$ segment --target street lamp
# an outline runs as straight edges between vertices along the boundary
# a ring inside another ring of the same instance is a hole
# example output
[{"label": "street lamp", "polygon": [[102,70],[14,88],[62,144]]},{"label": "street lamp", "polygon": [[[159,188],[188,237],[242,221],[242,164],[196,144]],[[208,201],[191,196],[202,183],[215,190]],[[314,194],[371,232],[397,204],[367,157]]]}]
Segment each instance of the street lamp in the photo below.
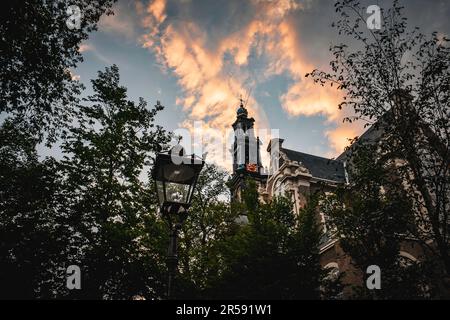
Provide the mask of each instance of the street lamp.
[{"label": "street lamp", "polygon": [[177,241],[178,233],[183,223],[187,217],[193,194],[197,181],[199,175],[203,167],[204,163],[203,159],[197,157],[193,154],[190,156],[186,156],[183,149],[180,145],[176,145],[168,153],[157,153],[152,174],[155,183],[155,187],[157,192],[160,210],[162,216],[168,223],[170,230],[170,240],[167,259],[168,274],[167,298],[170,299],[172,283],[176,273],[178,264],[177,245]]}]

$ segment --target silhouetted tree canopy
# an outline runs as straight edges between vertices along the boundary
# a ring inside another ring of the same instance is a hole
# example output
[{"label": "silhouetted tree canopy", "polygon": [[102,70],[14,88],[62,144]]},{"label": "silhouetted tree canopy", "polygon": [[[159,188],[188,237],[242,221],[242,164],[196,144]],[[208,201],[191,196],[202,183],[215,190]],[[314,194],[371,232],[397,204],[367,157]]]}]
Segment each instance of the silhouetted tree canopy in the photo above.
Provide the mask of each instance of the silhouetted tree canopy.
[{"label": "silhouetted tree canopy", "polygon": [[[310,75],[321,85],[333,85],[343,92],[344,97],[339,107],[347,107],[355,114],[346,121],[365,121],[383,132],[381,140],[377,144],[373,155],[384,159],[385,164],[389,159],[396,175],[403,183],[405,194],[401,196],[412,206],[411,226],[404,237],[412,237],[431,250],[434,257],[438,257],[446,275],[448,285],[450,285],[449,213],[450,209],[450,68],[450,39],[435,32],[430,36],[423,35],[418,28],[408,28],[407,21],[399,1],[394,1],[391,8],[381,10],[381,30],[368,30],[363,14],[366,10],[357,0],[336,1],[335,6],[340,18],[335,25],[339,34],[343,37],[342,43],[332,46],[330,50],[334,57],[330,64],[331,70],[327,71],[314,70]],[[359,139],[357,145],[371,142]]]},{"label": "silhouetted tree canopy", "polygon": [[[190,210],[179,237],[179,271],[175,280],[174,297],[209,299],[307,299],[336,298],[341,288],[339,279],[331,280],[319,264],[319,246],[322,235],[317,220],[318,209],[328,216],[328,228],[340,242],[343,249],[353,260],[353,266],[363,273],[369,263],[382,266],[385,291],[369,292],[362,286],[356,292],[359,298],[439,297],[440,279],[450,275],[449,244],[449,163],[450,57],[449,39],[435,33],[429,38],[414,30],[408,31],[401,7],[395,0],[392,9],[382,12],[382,30],[368,31],[360,13],[364,11],[357,1],[347,0],[335,3],[340,19],[336,25],[339,33],[361,43],[359,48],[339,44],[330,48],[334,58],[329,72],[314,70],[311,75],[317,83],[335,85],[346,94],[340,107],[349,106],[356,114],[347,121],[367,120],[383,130],[384,136],[376,145],[360,141],[348,150],[351,183],[337,189],[334,195],[313,194],[300,212],[294,212],[291,201],[284,197],[276,197],[266,203],[261,201],[254,181],[247,179],[241,203],[230,202],[226,171],[213,164],[207,164],[201,173]],[[149,173],[154,155],[169,143],[172,134],[156,124],[155,118],[164,108],[158,101],[152,108],[141,98],[137,101],[130,101],[116,65],[105,68],[91,81],[93,93],[82,100],[83,87],[70,73],[83,59],[79,48],[96,26],[102,15],[109,13],[114,0],[85,0],[61,1],[31,0],[1,1],[0,40],[0,113],[2,117],[0,131],[0,298],[47,299],[130,299],[136,295],[149,299],[164,299],[167,285],[166,257],[169,240],[169,228],[159,214],[155,186]],[[406,263],[397,255],[402,243],[410,238],[427,248],[420,263]],[[82,277],[82,290],[69,290],[66,286],[66,270],[69,265],[79,265]],[[40,155],[35,148],[42,142],[61,146],[62,159]],[[68,6],[79,6],[82,14],[80,28],[70,28]]]},{"label": "silhouetted tree canopy", "polygon": [[[81,84],[72,79],[71,69],[76,67],[83,60],[80,50],[81,43],[88,38],[88,34],[96,29],[100,16],[105,13],[110,14],[110,8],[114,0],[76,0],[68,2],[63,0],[46,1],[42,0],[26,0],[20,1],[6,0],[1,2],[0,36],[0,46],[2,50],[0,57],[0,113],[5,113],[23,131],[27,131],[41,140],[46,136],[49,142],[53,142],[58,129],[63,129],[69,123],[78,100],[78,96],[82,89]],[[78,6],[82,15],[80,28],[69,28],[66,22],[71,17],[67,10],[71,5]]]}]

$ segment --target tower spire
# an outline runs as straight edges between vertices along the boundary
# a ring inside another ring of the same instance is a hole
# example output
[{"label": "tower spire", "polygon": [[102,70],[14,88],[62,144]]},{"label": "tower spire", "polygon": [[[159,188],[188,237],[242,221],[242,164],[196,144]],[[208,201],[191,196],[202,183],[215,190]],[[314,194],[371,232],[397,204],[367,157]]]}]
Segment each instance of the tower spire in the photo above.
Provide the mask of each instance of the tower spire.
[{"label": "tower spire", "polygon": [[239,107],[237,111],[237,117],[240,118],[247,118],[248,114],[248,112],[244,105],[244,100],[242,99],[242,95],[240,95],[239,100]]},{"label": "tower spire", "polygon": [[262,167],[260,153],[260,145],[261,143],[259,137],[255,137],[254,126],[255,120],[251,117],[248,116],[248,112],[246,108],[246,103],[240,95],[236,119],[232,125],[234,132],[234,142],[232,150],[233,158],[233,171],[231,184],[232,196],[235,199],[239,199],[241,190],[244,188],[244,179],[249,178],[258,181],[261,183],[266,179],[266,175],[261,170]]}]

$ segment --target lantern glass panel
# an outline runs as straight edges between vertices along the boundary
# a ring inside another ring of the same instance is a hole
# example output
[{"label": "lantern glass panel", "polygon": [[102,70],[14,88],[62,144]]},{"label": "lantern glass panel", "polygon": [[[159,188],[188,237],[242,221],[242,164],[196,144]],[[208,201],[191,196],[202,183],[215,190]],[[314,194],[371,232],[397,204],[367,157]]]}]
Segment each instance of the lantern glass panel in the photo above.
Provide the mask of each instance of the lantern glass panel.
[{"label": "lantern glass panel", "polygon": [[181,184],[170,182],[166,182],[166,201],[171,202],[186,204],[188,203],[190,185],[185,184]]},{"label": "lantern glass panel", "polygon": [[169,181],[177,183],[190,184],[192,180],[195,176],[195,172],[193,168],[188,165],[178,165],[170,163],[171,164],[166,164],[164,167],[164,179],[168,180]]},{"label": "lantern glass panel", "polygon": [[165,200],[164,193],[164,182],[160,181],[156,181],[157,187],[156,185],[158,197],[158,199],[161,206],[163,204]]}]

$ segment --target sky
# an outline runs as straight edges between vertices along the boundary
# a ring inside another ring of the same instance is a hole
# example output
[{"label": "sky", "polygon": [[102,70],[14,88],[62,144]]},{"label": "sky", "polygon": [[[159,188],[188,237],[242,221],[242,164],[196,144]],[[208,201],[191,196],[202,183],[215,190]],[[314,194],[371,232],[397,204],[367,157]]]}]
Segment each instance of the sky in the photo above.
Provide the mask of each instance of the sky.
[{"label": "sky", "polygon": [[[246,100],[250,116],[255,118],[257,129],[276,130],[287,148],[330,158],[338,156],[348,144],[348,139],[363,133],[363,123],[350,124],[341,122],[344,116],[351,114],[351,110],[337,110],[342,95],[333,88],[315,85],[305,74],[317,68],[327,70],[331,57],[329,46],[340,41],[331,25],[336,18],[333,0],[136,0],[119,0],[113,7],[114,15],[102,17],[98,28],[80,48],[85,60],[72,73],[88,87],[86,94],[90,93],[90,79],[95,78],[97,71],[114,63],[119,66],[122,84],[128,88],[129,98],[135,100],[142,96],[152,106],[158,99],[166,108],[157,116],[157,122],[169,130],[185,129],[192,132],[195,124],[210,132],[209,139],[224,140],[223,130],[229,129],[235,119],[240,97]],[[410,25],[419,27],[426,34],[436,31],[450,35],[450,0],[403,0]],[[212,148],[208,159],[228,169],[232,164]],[[390,7],[390,1],[371,0],[364,3]],[[267,146],[269,136],[262,134],[263,151]],[[268,161],[264,151],[263,161]]]}]

